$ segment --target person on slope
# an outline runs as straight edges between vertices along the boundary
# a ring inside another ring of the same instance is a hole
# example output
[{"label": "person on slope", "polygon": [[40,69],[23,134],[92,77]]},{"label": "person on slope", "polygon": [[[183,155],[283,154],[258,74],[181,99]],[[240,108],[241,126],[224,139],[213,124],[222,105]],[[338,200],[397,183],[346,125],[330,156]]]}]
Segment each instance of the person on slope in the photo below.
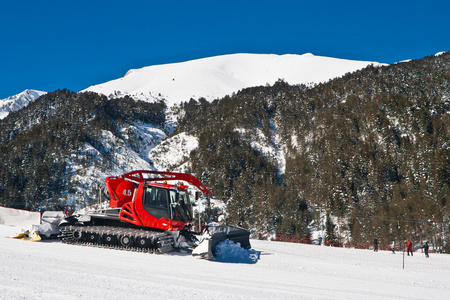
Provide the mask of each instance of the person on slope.
[{"label": "person on slope", "polygon": [[425,257],[428,258],[429,258],[429,246],[427,242],[425,242],[424,246],[423,246],[425,254]]},{"label": "person on slope", "polygon": [[411,252],[411,256],[413,256],[412,245],[412,243],[408,238],[407,243],[407,255],[409,256]]},{"label": "person on slope", "polygon": [[374,251],[377,252],[378,252],[378,237],[375,237],[374,242]]},{"label": "person on slope", "polygon": [[391,246],[391,250],[394,255],[395,253],[395,241],[392,241]]}]

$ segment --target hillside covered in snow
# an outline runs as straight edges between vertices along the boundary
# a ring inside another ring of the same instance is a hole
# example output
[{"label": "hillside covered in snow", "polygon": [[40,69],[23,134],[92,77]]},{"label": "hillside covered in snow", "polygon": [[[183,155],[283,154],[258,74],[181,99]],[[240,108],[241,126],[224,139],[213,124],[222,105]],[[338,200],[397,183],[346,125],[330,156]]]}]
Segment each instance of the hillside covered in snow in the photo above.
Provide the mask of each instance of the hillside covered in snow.
[{"label": "hillside covered in snow", "polygon": [[169,107],[176,103],[188,101],[192,98],[197,100],[202,97],[209,101],[221,98],[245,88],[257,86],[272,85],[279,79],[283,80],[292,85],[299,84],[317,84],[363,68],[370,64],[379,65],[375,62],[358,61],[316,56],[309,54],[298,55],[250,54],[231,54],[177,63],[151,66],[142,68],[129,70],[124,77],[104,83],[92,86],[82,91],[91,91],[113,97],[120,97],[128,95],[135,99],[146,100],[165,99]]},{"label": "hillside covered in snow", "polygon": [[[363,243],[371,242],[376,235],[383,240],[415,239],[418,243],[429,239],[442,251],[450,251],[446,230],[450,221],[449,200],[450,190],[449,131],[450,125],[449,52],[387,66],[371,65],[353,72],[345,70],[344,75],[322,83],[292,85],[287,75],[275,76],[273,85],[266,80],[257,86],[236,91],[219,99],[199,99],[180,103],[168,109],[169,101],[157,100],[159,92],[151,91],[155,99],[128,96],[150,78],[141,75],[132,89],[127,77],[146,72],[146,68],[132,72],[124,78],[107,84],[117,92],[121,81],[127,89],[110,97],[90,91],[76,93],[65,90],[48,93],[24,108],[0,121],[0,159],[4,166],[0,170],[0,205],[37,210],[56,204],[68,204],[78,208],[98,202],[99,190],[106,176],[122,174],[137,169],[151,169],[188,172],[199,178],[226,207],[226,221],[250,229],[255,236],[269,232],[314,239],[311,233],[320,231],[324,238],[338,244],[349,241]],[[162,86],[180,81],[172,74]],[[242,79],[241,69],[236,69],[234,75]],[[307,55],[300,57],[314,60],[319,58]],[[210,59],[196,61],[197,67]],[[227,74],[222,83],[232,82]],[[332,61],[322,65],[325,69],[332,65]],[[159,78],[155,72],[151,78]]]},{"label": "hillside covered in snow", "polygon": [[5,118],[9,113],[18,111],[19,110],[26,106],[31,102],[35,101],[39,97],[45,94],[46,92],[28,89],[18,94],[4,99],[0,99],[0,120]]}]

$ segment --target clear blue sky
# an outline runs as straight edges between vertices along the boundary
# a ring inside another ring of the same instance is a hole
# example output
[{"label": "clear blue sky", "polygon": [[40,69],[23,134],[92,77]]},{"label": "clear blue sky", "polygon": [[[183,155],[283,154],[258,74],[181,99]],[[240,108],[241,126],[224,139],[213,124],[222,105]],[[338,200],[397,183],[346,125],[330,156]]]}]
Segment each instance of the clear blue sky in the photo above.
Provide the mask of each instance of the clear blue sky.
[{"label": "clear blue sky", "polygon": [[23,0],[19,1],[3,1],[0,7],[0,100],[29,88],[50,92],[55,90],[65,88],[75,91],[124,76],[128,69],[160,64],[164,64],[233,53],[296,54],[312,53],[321,56],[392,63],[408,59],[415,59],[450,50],[450,0],[428,1],[384,1],[327,1],[244,0],[208,1],[133,0],[123,1],[80,0],[74,1]]}]

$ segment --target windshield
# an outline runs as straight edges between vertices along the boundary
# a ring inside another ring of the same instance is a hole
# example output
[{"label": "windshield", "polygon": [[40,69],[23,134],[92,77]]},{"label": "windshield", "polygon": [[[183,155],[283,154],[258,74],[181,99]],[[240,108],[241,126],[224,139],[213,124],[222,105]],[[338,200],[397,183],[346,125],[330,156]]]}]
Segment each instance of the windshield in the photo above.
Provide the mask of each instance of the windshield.
[{"label": "windshield", "polygon": [[172,211],[173,220],[182,221],[192,221],[193,217],[192,216],[192,209],[188,194],[184,191],[182,191],[170,190],[169,192]]},{"label": "windshield", "polygon": [[169,218],[169,211],[167,195],[167,190],[165,189],[153,187],[146,187],[145,189],[143,203],[144,209],[149,213],[155,217],[159,219],[163,217]]}]

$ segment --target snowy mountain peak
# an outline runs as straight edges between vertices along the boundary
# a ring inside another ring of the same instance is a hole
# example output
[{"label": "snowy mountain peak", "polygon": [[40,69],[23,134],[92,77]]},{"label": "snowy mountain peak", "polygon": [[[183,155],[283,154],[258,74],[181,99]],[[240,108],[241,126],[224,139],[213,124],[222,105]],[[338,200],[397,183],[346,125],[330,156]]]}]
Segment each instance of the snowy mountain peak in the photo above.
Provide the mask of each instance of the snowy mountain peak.
[{"label": "snowy mountain peak", "polygon": [[0,99],[0,119],[4,119],[9,113],[17,111],[28,105],[30,103],[34,101],[38,98],[46,93],[46,92],[28,89],[18,94],[4,99]]},{"label": "snowy mountain peak", "polygon": [[374,62],[348,60],[318,56],[308,53],[302,55],[290,54],[281,55],[269,54],[251,54],[239,53],[205,58],[183,62],[161,65],[156,65],[129,70],[124,77],[101,84],[92,86],[82,91],[92,91],[112,97],[128,95],[138,99],[150,101],[164,98],[169,106],[183,101],[187,101],[191,98],[198,99],[202,97],[209,101],[227,96],[244,88],[269,84],[274,84],[277,80],[282,79],[290,84],[314,84],[323,82],[363,68],[371,64],[379,64]]}]

